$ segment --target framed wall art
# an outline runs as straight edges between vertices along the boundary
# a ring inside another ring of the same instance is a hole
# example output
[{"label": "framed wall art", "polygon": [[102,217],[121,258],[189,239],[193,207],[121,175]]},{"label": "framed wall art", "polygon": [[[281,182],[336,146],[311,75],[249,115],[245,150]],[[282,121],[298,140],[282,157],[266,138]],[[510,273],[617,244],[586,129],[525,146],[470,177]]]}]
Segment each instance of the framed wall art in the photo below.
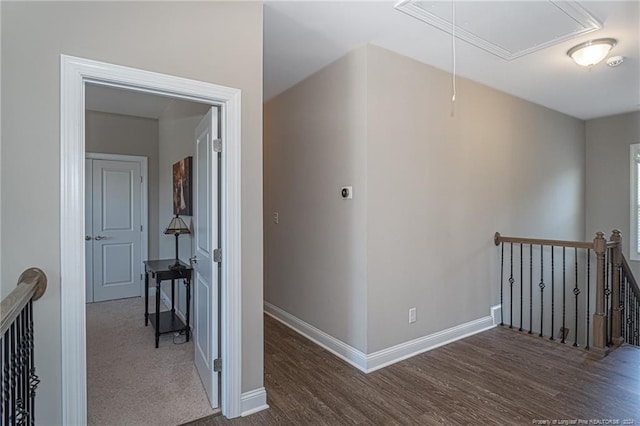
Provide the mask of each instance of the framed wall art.
[{"label": "framed wall art", "polygon": [[173,164],[173,214],[191,216],[192,214],[192,157],[189,156]]}]

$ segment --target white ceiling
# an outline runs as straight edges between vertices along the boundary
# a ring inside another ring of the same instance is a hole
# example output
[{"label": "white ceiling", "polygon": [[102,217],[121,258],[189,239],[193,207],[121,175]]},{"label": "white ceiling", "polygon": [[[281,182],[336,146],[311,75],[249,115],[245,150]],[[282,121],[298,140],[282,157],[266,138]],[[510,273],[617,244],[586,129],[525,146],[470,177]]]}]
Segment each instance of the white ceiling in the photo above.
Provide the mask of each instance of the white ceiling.
[{"label": "white ceiling", "polygon": [[[93,84],[87,84],[85,92],[85,109],[95,111],[131,116],[155,119],[159,119],[161,115],[170,103],[174,103],[197,104],[197,102],[184,100],[161,95]],[[202,114],[205,114],[210,106],[202,103]]]},{"label": "white ceiling", "polygon": [[[461,40],[456,41],[456,70],[458,75],[578,118],[587,119],[640,110],[640,1],[580,1],[581,6],[604,25],[601,29],[509,61],[505,60]],[[394,9],[394,2],[380,1],[373,2],[355,1],[328,2],[324,1],[267,1],[264,7],[264,100],[268,100],[359,46],[369,43],[391,50],[443,70],[452,71],[451,35]],[[579,67],[566,55],[566,50],[583,41],[611,36],[619,41],[609,56],[623,55],[625,62],[617,68],[610,68],[603,62],[590,69]],[[532,2],[508,2],[509,14],[518,21],[535,16],[529,12]],[[474,8],[481,4],[487,11],[505,9],[505,2],[475,2]],[[503,34],[506,39],[520,37],[515,27],[514,34]],[[543,18],[531,25],[544,27],[547,23]],[[496,26],[506,18],[495,13]],[[484,13],[482,20],[493,19],[493,13]],[[465,2],[455,2],[459,7],[464,8]]]}]

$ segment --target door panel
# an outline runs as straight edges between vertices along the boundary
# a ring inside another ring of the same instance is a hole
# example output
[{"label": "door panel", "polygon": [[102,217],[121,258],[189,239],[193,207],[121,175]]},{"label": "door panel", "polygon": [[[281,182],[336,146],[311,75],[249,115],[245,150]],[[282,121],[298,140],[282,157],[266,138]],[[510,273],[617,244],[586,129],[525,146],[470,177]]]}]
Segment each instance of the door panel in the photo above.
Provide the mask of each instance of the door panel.
[{"label": "door panel", "polygon": [[194,300],[194,317],[195,321],[194,340],[196,348],[194,355],[196,367],[213,408],[218,408],[219,374],[213,371],[213,360],[218,357],[218,320],[219,316],[218,295],[218,264],[214,262],[213,255],[214,249],[218,247],[218,156],[213,149],[213,142],[218,136],[218,108],[212,107],[197,127],[195,138],[195,161],[194,198],[195,206],[194,227],[195,255],[197,260],[194,266],[195,279]]},{"label": "door panel", "polygon": [[93,180],[92,184],[93,210],[92,220],[93,252],[93,301],[101,301],[140,296],[141,234],[141,171],[140,164],[135,162],[103,160],[93,160]]}]

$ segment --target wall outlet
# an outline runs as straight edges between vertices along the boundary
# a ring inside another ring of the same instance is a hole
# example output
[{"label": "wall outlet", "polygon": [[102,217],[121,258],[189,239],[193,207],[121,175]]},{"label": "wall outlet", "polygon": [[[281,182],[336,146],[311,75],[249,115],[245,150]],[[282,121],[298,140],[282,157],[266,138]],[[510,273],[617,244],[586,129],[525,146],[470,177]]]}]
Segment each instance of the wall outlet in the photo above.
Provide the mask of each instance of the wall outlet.
[{"label": "wall outlet", "polygon": [[409,324],[415,323],[417,318],[417,308],[414,307],[409,309]]},{"label": "wall outlet", "polygon": [[273,223],[275,224],[279,224],[279,214],[278,212],[274,212],[273,215]]}]

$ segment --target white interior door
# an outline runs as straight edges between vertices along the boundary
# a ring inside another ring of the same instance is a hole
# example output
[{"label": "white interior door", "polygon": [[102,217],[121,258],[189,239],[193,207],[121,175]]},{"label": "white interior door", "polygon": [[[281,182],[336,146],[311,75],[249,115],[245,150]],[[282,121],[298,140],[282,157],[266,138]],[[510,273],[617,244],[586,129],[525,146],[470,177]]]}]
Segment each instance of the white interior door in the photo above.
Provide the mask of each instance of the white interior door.
[{"label": "white interior door", "polygon": [[92,262],[87,262],[87,269],[92,268],[91,282],[93,301],[97,302],[108,300],[140,296],[141,234],[141,163],[123,161],[101,160],[86,160],[92,163],[86,171],[92,170],[91,185],[87,184],[86,198],[92,201],[87,203],[86,208],[89,212],[86,217],[87,241],[92,247],[86,251],[92,254]]},{"label": "white interior door", "polygon": [[214,140],[218,138],[218,108],[213,106],[196,128],[195,143],[194,204],[195,202],[194,223],[195,255],[193,284],[194,288],[194,326],[195,364],[213,408],[217,408],[219,404],[219,373],[214,372],[214,359],[218,358],[218,328],[219,308],[218,293],[219,283],[218,264],[214,262],[214,251],[218,246],[219,201],[218,192],[218,155],[214,151]]}]

